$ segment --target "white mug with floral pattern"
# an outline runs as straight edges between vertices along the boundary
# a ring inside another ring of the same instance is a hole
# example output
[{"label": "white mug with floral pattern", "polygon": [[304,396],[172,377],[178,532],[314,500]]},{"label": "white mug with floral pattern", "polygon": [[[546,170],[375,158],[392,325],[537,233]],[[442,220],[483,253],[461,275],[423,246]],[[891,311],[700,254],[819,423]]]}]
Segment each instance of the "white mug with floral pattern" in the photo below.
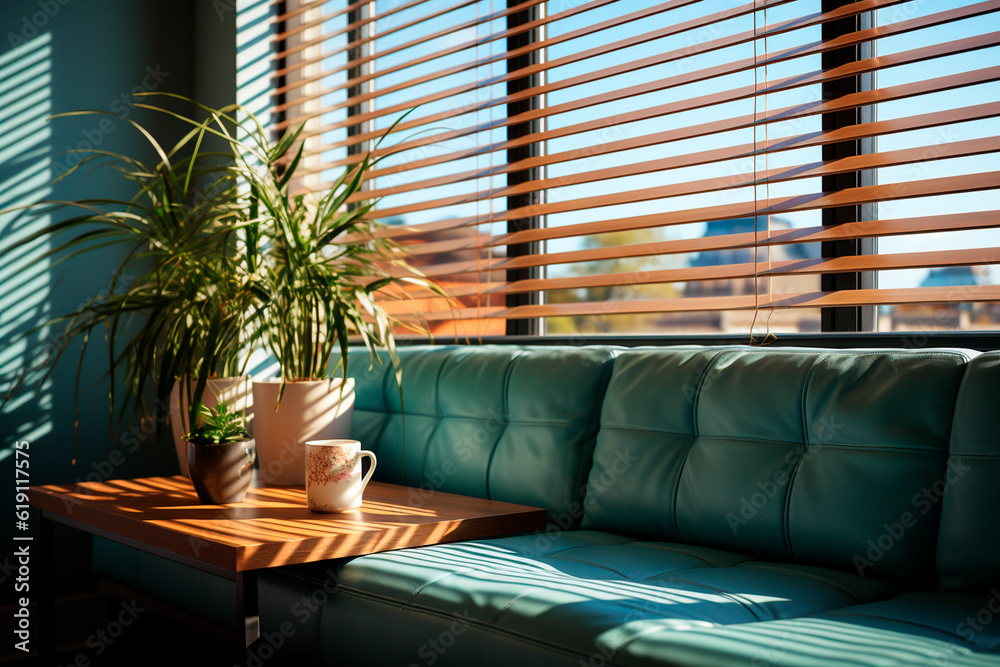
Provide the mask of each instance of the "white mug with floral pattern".
[{"label": "white mug with floral pattern", "polygon": [[[336,512],[358,508],[362,505],[362,495],[375,469],[377,462],[375,454],[367,450],[361,450],[361,444],[358,440],[340,439],[309,441],[305,442],[306,488],[307,503],[310,510],[317,512]],[[371,465],[366,475],[361,476],[361,459],[364,455],[371,457]]]}]

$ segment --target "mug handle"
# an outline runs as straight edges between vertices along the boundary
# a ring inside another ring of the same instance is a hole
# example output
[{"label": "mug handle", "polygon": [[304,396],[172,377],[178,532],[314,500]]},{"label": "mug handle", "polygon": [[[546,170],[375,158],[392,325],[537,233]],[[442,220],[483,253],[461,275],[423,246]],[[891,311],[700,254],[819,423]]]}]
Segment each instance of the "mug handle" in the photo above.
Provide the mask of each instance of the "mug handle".
[{"label": "mug handle", "polygon": [[361,493],[363,493],[373,474],[377,464],[377,459],[375,454],[369,450],[361,450],[359,453],[359,457],[367,456],[371,457],[371,465],[367,474],[363,478],[361,484]]}]

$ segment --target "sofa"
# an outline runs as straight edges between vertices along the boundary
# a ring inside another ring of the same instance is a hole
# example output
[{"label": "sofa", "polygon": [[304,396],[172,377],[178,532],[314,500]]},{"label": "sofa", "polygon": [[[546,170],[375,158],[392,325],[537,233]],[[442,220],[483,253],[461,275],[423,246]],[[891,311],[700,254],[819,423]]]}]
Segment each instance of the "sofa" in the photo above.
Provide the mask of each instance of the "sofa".
[{"label": "sofa", "polygon": [[[954,349],[809,349],[730,346],[640,348],[512,346],[415,346],[402,348],[403,402],[390,363],[369,367],[366,350],[352,351],[349,372],[357,381],[352,434],[378,455],[377,479],[417,487],[416,498],[443,491],[544,507],[550,523],[545,531],[505,538],[445,544],[265,571],[259,576],[261,635],[291,654],[329,664],[428,665],[1000,665],[1000,439],[992,421],[1000,394],[1000,354]],[[229,583],[102,540],[95,540],[93,566],[105,576],[224,621]]]}]

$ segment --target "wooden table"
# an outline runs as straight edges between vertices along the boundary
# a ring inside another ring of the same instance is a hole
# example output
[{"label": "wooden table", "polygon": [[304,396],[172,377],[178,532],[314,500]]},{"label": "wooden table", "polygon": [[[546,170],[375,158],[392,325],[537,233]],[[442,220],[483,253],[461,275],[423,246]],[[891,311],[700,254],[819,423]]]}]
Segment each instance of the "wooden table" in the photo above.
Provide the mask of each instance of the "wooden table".
[{"label": "wooden table", "polygon": [[[307,508],[304,487],[251,488],[242,504],[201,505],[189,479],[178,476],[30,487],[30,504],[40,509],[43,562],[52,563],[51,521],[55,521],[237,582],[236,612],[241,646],[248,646],[259,637],[256,571],[261,569],[455,541],[497,537],[545,528],[545,510],[537,508],[371,481],[364,493],[364,504],[359,509],[337,514],[316,514]],[[51,632],[52,593],[43,597],[39,631]]]}]

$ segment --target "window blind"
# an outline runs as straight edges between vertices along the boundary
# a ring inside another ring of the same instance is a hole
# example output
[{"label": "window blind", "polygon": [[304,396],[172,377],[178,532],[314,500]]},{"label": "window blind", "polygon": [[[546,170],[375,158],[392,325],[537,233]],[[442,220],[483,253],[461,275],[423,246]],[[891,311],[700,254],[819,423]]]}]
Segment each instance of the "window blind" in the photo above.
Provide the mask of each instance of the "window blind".
[{"label": "window blind", "polygon": [[[301,2],[280,3],[275,34],[275,129],[307,120],[305,169],[295,188],[319,191],[406,113],[374,155],[385,156],[356,200],[379,199],[373,215],[387,224],[376,233],[406,245],[415,264],[452,294],[452,302],[414,291],[411,300],[385,303],[397,317],[425,319],[436,334],[491,335],[520,330],[515,322],[545,321],[548,332],[818,330],[836,328],[998,328],[1000,287],[991,267],[1000,260],[1000,1],[928,3],[887,0],[628,1],[521,1]],[[869,313],[845,326],[833,313]]]}]

